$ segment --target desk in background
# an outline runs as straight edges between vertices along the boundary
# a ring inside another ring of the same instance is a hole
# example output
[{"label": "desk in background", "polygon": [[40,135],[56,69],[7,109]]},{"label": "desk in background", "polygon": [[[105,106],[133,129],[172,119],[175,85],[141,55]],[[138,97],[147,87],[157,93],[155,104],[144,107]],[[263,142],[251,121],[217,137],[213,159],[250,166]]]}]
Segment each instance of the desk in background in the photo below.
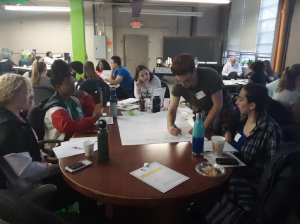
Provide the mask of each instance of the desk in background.
[{"label": "desk in background", "polygon": [[[203,204],[208,200],[212,200],[221,190],[227,182],[232,170],[231,168],[226,168],[227,174],[221,178],[210,178],[199,175],[195,170],[195,166],[199,163],[205,161],[203,157],[196,157],[191,154],[192,146],[190,142],[186,142],[166,144],[158,144],[127,146],[122,147],[117,119],[114,119],[114,124],[108,126],[110,151],[110,159],[108,163],[97,163],[97,150],[92,158],[93,164],[89,167],[84,169],[74,174],[66,172],[63,168],[86,158],[84,154],[61,159],[59,162],[63,177],[70,186],[79,192],[89,197],[105,203],[107,216],[115,220],[124,222],[129,221],[135,221],[139,220],[143,223],[178,223],[181,217],[184,213],[189,203],[196,201]],[[191,178],[166,193],[162,193],[129,174],[131,172],[142,166],[146,162],[150,163],[157,162]],[[97,134],[91,134],[77,133],[72,137],[93,137]],[[110,107],[105,107],[103,112],[108,113]],[[209,139],[213,134],[210,132],[205,135]],[[100,112],[101,106],[97,105],[96,110]],[[122,112],[118,109],[118,116]]]}]

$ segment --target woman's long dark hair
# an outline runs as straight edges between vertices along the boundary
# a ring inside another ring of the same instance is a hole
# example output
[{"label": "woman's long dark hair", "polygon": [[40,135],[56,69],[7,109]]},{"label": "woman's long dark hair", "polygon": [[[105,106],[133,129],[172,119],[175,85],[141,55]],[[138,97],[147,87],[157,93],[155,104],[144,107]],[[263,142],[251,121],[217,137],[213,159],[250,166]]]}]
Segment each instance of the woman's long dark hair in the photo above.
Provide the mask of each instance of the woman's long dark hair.
[{"label": "woman's long dark hair", "polygon": [[256,122],[256,126],[257,126],[259,119],[263,116],[265,112],[265,108],[268,100],[268,92],[267,87],[261,84],[251,83],[244,86],[244,90],[246,91],[246,96],[248,103],[255,103],[256,105],[255,109],[258,115],[257,118]]},{"label": "woman's long dark hair", "polygon": [[54,88],[61,85],[65,78],[71,77],[71,74],[70,69],[68,64],[67,64],[62,60],[55,60],[53,64],[51,65],[52,71],[52,72],[51,76],[50,81]]},{"label": "woman's long dark hair", "polygon": [[153,75],[148,68],[144,65],[140,65],[138,66],[137,66],[135,75],[134,80],[137,82],[139,76],[139,72],[145,69],[146,70],[148,70],[150,77],[149,81],[152,81],[153,77]]},{"label": "woman's long dark hair", "polygon": [[276,90],[278,92],[280,92],[286,89],[287,90],[293,91],[296,87],[296,79],[300,74],[300,64],[295,64],[291,67],[287,67],[284,71],[281,78],[280,79],[279,83]]},{"label": "woman's long dark hair", "polygon": [[99,66],[100,62],[102,62],[104,66],[104,69],[102,70],[111,70],[111,68],[109,64],[106,60],[100,60],[96,67],[96,70],[100,72],[101,72]]}]

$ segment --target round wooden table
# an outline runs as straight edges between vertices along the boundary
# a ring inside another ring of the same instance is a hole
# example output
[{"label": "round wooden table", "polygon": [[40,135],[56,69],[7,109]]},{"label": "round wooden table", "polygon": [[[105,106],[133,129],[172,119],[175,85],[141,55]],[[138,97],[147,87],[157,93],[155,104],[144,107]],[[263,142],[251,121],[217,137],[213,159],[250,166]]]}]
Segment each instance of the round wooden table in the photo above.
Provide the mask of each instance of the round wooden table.
[{"label": "round wooden table", "polygon": [[[190,142],[130,146],[122,146],[118,126],[117,119],[114,119],[114,124],[108,126],[110,151],[110,160],[106,163],[99,163],[97,160],[97,151],[94,152],[94,156],[90,159],[94,164],[84,169],[73,174],[67,172],[64,168],[81,160],[86,159],[84,154],[60,159],[59,164],[65,180],[70,186],[79,192],[89,197],[105,203],[116,205],[137,206],[145,206],[150,207],[184,203],[184,204],[198,200],[202,201],[208,199],[223,187],[231,173],[232,168],[226,168],[226,175],[220,178],[211,178],[202,176],[196,172],[195,167],[198,163],[206,161],[201,157],[194,157],[191,152],[192,146]],[[130,172],[142,167],[145,162],[151,163],[157,162],[190,178],[186,181],[165,193],[159,191],[131,175]],[[77,133],[72,137],[83,137],[96,136],[96,134],[91,134]],[[135,130],[127,130],[132,132],[133,135]],[[103,111],[108,113],[108,108]],[[211,134],[206,134],[209,139]]]}]

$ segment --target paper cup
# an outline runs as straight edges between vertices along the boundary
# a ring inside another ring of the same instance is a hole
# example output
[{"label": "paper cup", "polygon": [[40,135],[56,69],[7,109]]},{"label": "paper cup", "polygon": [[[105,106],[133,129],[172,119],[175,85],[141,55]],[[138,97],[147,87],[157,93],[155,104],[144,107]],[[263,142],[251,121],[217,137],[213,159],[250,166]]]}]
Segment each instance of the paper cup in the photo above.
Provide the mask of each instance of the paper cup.
[{"label": "paper cup", "polygon": [[236,79],[231,79],[231,84],[234,84],[235,80]]},{"label": "paper cup", "polygon": [[225,138],[222,136],[214,136],[211,138],[212,142],[213,155],[217,157],[221,157],[223,153],[223,149],[225,144]]},{"label": "paper cup", "polygon": [[85,152],[85,156],[88,157],[93,156],[94,146],[95,142],[93,142],[89,140],[85,141],[84,140],[83,144]]},{"label": "paper cup", "polygon": [[164,108],[167,109],[169,108],[170,104],[170,99],[169,98],[165,98],[164,101]]}]

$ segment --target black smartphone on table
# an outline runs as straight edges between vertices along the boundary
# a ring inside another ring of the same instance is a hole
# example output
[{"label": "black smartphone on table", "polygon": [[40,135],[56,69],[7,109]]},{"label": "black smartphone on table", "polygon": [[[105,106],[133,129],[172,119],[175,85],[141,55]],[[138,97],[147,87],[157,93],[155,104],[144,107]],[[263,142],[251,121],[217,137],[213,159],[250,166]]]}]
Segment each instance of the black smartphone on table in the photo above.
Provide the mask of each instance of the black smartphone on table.
[{"label": "black smartphone on table", "polygon": [[220,165],[239,165],[238,159],[237,161],[235,158],[216,158],[216,163]]}]

